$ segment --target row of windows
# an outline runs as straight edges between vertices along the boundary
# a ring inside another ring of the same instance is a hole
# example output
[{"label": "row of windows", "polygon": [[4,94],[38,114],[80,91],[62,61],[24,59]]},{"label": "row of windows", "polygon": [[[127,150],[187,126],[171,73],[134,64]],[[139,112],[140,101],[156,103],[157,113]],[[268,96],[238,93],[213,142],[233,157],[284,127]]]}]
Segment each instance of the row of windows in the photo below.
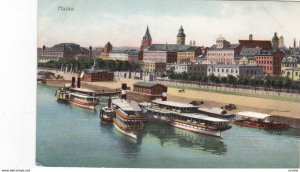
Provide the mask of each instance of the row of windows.
[{"label": "row of windows", "polygon": [[208,53],[208,56],[232,56],[235,54],[233,53]]},{"label": "row of windows", "polygon": [[256,59],[272,59],[272,56],[267,56],[269,57],[263,56],[256,56]]},{"label": "row of windows", "polygon": [[272,64],[272,61],[257,61],[257,64]]},{"label": "row of windows", "polygon": [[[287,74],[287,76],[290,76],[292,72],[288,71],[287,72],[284,70],[282,70],[282,74],[288,73]],[[296,71],[294,75],[297,76],[298,76],[298,72]],[[300,74],[300,73],[299,72],[299,74]]]}]

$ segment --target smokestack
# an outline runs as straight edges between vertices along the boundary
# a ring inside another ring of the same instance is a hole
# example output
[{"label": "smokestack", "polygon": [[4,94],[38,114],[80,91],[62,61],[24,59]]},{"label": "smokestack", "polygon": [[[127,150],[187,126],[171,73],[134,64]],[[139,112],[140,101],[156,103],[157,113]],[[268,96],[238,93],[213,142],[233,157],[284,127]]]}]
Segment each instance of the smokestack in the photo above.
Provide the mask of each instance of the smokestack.
[{"label": "smokestack", "polygon": [[167,87],[165,87],[163,88],[162,97],[162,101],[167,101]]},{"label": "smokestack", "polygon": [[111,107],[112,100],[110,96],[108,99],[108,108],[112,108]]},{"label": "smokestack", "polygon": [[126,83],[122,83],[122,86],[121,91],[122,89],[121,95],[121,99],[127,100],[126,99],[126,94],[127,84]]},{"label": "smokestack", "polygon": [[81,86],[81,78],[79,76],[77,79],[77,88],[80,88]]},{"label": "smokestack", "polygon": [[75,88],[75,77],[72,77],[72,82],[71,87]]}]

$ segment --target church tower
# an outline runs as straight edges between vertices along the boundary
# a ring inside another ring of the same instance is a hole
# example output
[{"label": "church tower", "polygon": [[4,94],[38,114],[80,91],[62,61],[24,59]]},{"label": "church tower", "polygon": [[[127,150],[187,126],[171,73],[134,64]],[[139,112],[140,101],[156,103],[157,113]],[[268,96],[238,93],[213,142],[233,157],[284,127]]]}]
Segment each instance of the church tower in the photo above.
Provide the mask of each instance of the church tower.
[{"label": "church tower", "polygon": [[180,45],[185,45],[185,39],[186,35],[184,34],[184,30],[182,26],[181,26],[177,35],[177,44]]},{"label": "church tower", "polygon": [[284,44],[284,37],[281,35],[279,38],[279,47],[281,48],[285,47]]},{"label": "church tower", "polygon": [[277,35],[277,32],[275,32],[273,38],[272,39],[272,43],[273,49],[278,49],[279,45],[279,39]]},{"label": "church tower", "polygon": [[296,48],[296,38],[294,38],[294,47],[292,48]]},{"label": "church tower", "polygon": [[151,45],[152,44],[152,40],[149,30],[148,25],[146,31],[146,32],[144,36],[143,37],[141,47],[142,50],[147,47]]}]

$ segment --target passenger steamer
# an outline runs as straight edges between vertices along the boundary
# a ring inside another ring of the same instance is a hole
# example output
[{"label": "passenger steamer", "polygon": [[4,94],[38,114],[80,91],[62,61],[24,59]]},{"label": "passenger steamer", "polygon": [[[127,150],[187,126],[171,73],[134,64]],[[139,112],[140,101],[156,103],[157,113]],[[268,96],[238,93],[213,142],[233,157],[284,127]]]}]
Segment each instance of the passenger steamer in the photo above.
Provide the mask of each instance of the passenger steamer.
[{"label": "passenger steamer", "polygon": [[201,114],[198,113],[198,107],[190,104],[182,103],[171,101],[166,101],[166,94],[162,94],[165,95],[160,99],[153,100],[151,104],[146,102],[140,103],[140,105],[144,111],[148,114],[149,118],[156,120],[163,121],[168,123],[172,126],[186,130],[213,136],[221,137],[221,132],[227,130],[231,128],[229,125],[229,120],[216,118]]},{"label": "passenger steamer", "polygon": [[271,129],[281,129],[286,127],[286,125],[282,123],[274,121],[276,118],[277,117],[267,114],[266,114],[255,112],[245,111],[247,112],[239,112],[235,114],[235,117],[233,122],[234,124],[248,127],[255,128],[270,130]]},{"label": "passenger steamer", "polygon": [[77,83],[77,88],[75,88],[75,77],[72,77],[72,83],[71,87],[67,88],[61,88],[57,91],[58,95],[57,93],[58,100],[62,101],[66,101],[76,106],[87,109],[95,110],[95,106],[99,103],[99,101],[97,97],[95,97],[96,92],[95,91],[83,88],[81,88],[80,83],[80,78],[78,78]]},{"label": "passenger steamer", "polygon": [[122,89],[121,98],[115,99],[112,100],[112,105],[113,111],[115,114],[115,118],[113,118],[114,127],[120,132],[137,140],[143,128],[143,125],[142,110],[139,106],[138,103],[132,100],[127,100],[126,97],[126,90],[127,86],[126,84],[122,84]]},{"label": "passenger steamer", "polygon": [[108,99],[108,105],[104,107],[102,107],[100,111],[100,115],[99,116],[102,122],[113,122],[113,118],[115,117],[115,114],[111,106],[112,106],[112,100],[110,96]]}]

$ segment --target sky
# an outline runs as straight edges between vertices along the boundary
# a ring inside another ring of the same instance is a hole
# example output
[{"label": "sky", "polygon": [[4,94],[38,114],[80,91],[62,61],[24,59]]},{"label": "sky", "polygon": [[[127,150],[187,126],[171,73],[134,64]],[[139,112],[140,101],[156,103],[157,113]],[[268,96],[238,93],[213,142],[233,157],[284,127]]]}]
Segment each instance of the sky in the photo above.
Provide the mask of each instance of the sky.
[{"label": "sky", "polygon": [[[221,35],[228,41],[232,43],[237,43],[241,39],[249,39],[249,34],[253,34],[253,39],[260,40],[271,40],[275,32],[280,36],[284,36],[284,42],[287,47],[292,46],[295,38],[299,47],[300,35],[300,2],[256,1],[210,1],[188,0],[98,0],[38,0],[38,47],[45,45],[49,47],[62,42],[73,42],[85,47],[89,46],[96,47],[103,47],[109,40],[114,47],[126,46],[139,47],[148,24],[152,39],[152,43],[175,44],[178,31],[182,24],[186,37],[186,44],[189,44],[190,40],[195,40],[196,45],[209,47],[215,43],[217,37]],[[57,9],[61,6],[74,8],[74,11],[62,11]]]}]

